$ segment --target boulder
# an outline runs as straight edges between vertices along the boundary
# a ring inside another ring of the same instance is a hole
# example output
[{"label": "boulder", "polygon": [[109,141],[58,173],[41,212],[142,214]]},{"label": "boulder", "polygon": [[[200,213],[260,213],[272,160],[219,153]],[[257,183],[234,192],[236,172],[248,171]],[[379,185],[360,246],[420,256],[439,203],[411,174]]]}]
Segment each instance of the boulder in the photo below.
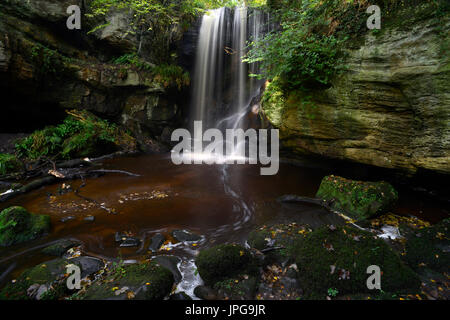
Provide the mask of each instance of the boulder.
[{"label": "boulder", "polygon": [[163,267],[171,271],[173,275],[175,282],[180,282],[182,278],[182,276],[178,268],[178,264],[181,262],[181,258],[174,256],[162,255],[160,256],[156,256],[153,260]]},{"label": "boulder", "polygon": [[0,213],[0,246],[9,246],[15,244],[33,240],[38,238],[49,232],[51,226],[50,221],[50,217],[46,215],[37,215],[29,213],[25,208],[16,206],[15,207],[11,207],[4,210]]},{"label": "boulder", "polygon": [[232,244],[223,244],[201,251],[195,261],[198,268],[198,271],[201,277],[207,285],[212,285],[219,281],[225,280],[242,274],[253,273],[257,272],[255,271],[256,261],[249,251],[240,245]]},{"label": "boulder", "polygon": [[159,233],[152,237],[150,246],[149,247],[149,251],[150,249],[153,253],[154,252],[158,251],[163,244],[165,240],[165,236]]},{"label": "boulder", "polygon": [[177,240],[181,242],[182,242],[189,241],[187,242],[193,241],[197,241],[201,240],[201,236],[197,235],[185,230],[176,230],[172,232],[173,237]]},{"label": "boulder", "polygon": [[398,198],[398,193],[388,182],[368,182],[349,180],[341,177],[333,176],[326,176],[322,181],[318,191],[316,197],[329,201],[331,207],[348,215],[357,220],[361,220],[370,218],[376,215],[385,213],[393,208]]},{"label": "boulder", "polygon": [[74,298],[80,299],[93,300],[123,300],[127,299],[148,300],[161,300],[170,294],[174,283],[173,275],[169,270],[152,261],[153,262],[146,262],[124,266],[118,265],[110,271],[108,275],[102,280],[97,281],[90,286],[85,293]]},{"label": "boulder", "polygon": [[381,289],[386,292],[403,292],[415,294],[420,291],[420,281],[418,275],[402,262],[397,254],[387,245],[385,241],[377,238],[371,233],[347,226],[333,228],[325,227],[316,230],[299,240],[289,248],[288,255],[295,263],[298,269],[297,276],[306,298],[323,299],[327,297],[329,288],[335,288],[341,294],[371,293],[366,284],[369,276],[367,272],[368,266],[377,265],[381,271]]}]

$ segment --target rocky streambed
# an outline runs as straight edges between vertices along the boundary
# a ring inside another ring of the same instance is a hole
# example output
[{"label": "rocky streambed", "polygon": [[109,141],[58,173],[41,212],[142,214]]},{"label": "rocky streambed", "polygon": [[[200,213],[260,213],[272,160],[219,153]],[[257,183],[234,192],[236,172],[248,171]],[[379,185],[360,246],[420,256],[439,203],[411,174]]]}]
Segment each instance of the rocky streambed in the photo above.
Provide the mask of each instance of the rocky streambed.
[{"label": "rocky streambed", "polygon": [[[74,180],[47,186],[4,203],[0,221],[3,247],[0,252],[2,299],[295,299],[448,299],[449,244],[447,212],[443,209],[436,210],[422,195],[405,205],[401,198],[411,199],[415,196],[386,182],[370,183],[329,175],[325,168],[304,168],[287,164],[281,166],[279,176],[259,177],[258,168],[247,166],[227,167],[225,179],[221,168],[205,166],[174,167],[168,157],[163,155],[118,158],[103,161],[103,167],[114,172],[99,179],[89,178],[78,195],[74,192],[81,181]],[[381,268],[381,290],[369,290],[366,283],[369,275],[366,268],[375,264]],[[78,266],[81,271],[81,286],[70,290],[67,285],[73,280],[69,267]],[[118,171],[134,172],[135,176],[123,175]]]}]

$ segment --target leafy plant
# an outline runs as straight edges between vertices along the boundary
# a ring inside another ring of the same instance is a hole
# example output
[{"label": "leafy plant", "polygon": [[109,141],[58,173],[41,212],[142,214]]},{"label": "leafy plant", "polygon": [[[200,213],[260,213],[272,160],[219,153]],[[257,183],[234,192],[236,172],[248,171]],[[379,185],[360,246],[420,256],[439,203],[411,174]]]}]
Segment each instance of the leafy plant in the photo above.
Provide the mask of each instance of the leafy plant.
[{"label": "leafy plant", "polygon": [[334,288],[329,288],[327,292],[329,294],[327,295],[331,297],[335,297],[337,296],[339,292],[338,289]]},{"label": "leafy plant", "polygon": [[68,116],[63,123],[57,126],[52,126],[35,132],[29,136],[17,142],[16,147],[18,154],[22,157],[33,159],[37,159],[42,157],[69,158],[76,156],[84,157],[94,154],[103,147],[120,148],[128,149],[132,150],[136,148],[136,140],[122,130],[118,128],[115,124],[111,124],[105,120],[101,119],[86,111],[70,111]]},{"label": "leafy plant", "polygon": [[4,175],[11,172],[18,170],[21,166],[21,164],[17,158],[14,155],[10,154],[4,154],[0,153],[0,175]]}]

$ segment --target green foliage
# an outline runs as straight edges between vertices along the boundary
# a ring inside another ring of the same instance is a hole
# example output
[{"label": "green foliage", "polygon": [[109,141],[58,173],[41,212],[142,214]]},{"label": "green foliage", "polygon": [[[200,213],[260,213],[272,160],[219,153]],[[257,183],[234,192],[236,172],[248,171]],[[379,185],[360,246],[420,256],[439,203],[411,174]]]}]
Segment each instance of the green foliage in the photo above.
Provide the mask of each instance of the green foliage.
[{"label": "green foliage", "polygon": [[261,74],[255,76],[259,78],[278,79],[279,85],[285,91],[299,88],[305,90],[315,88],[327,87],[332,77],[344,68],[342,61],[341,45],[348,38],[339,37],[330,31],[329,10],[323,10],[331,5],[328,1],[320,4],[315,1],[307,1],[300,3],[296,2],[287,4],[275,13],[281,25],[281,31],[275,31],[267,35],[259,41],[251,43],[249,52],[244,61],[251,63],[261,63]]},{"label": "green foliage", "polygon": [[73,157],[84,157],[96,155],[100,152],[113,151],[112,149],[122,148],[130,151],[136,149],[136,143],[134,139],[115,125],[101,119],[86,111],[71,111],[63,123],[57,126],[52,126],[35,132],[29,136],[17,142],[16,147],[18,154],[22,157],[34,160],[43,157],[50,157],[66,159]]},{"label": "green foliage", "polygon": [[336,297],[339,292],[337,289],[333,288],[329,288],[328,291],[328,295],[331,297]]},{"label": "green foliage", "polygon": [[22,165],[15,155],[9,154],[4,154],[0,153],[0,175],[4,175],[11,172],[18,171],[22,166]]},{"label": "green foliage", "polygon": [[190,82],[190,77],[189,73],[179,66],[171,64],[163,64],[155,66],[139,58],[137,54],[133,53],[134,54],[126,54],[114,60],[113,63],[117,64],[126,65],[141,71],[145,71],[150,72],[153,76],[155,81],[159,83],[166,88],[168,87],[175,86],[180,90],[185,86],[189,86]]},{"label": "green foliage", "polygon": [[294,89],[299,89],[305,91],[325,88],[331,85],[331,79],[346,69],[344,64],[345,54],[344,46],[351,40],[355,40],[368,32],[366,24],[368,16],[366,12],[367,7],[374,4],[379,5],[383,13],[382,18],[382,26],[387,20],[390,22],[398,20],[398,12],[403,9],[425,4],[434,8],[433,15],[439,16],[448,11],[448,1],[440,0],[376,0],[371,2],[364,0],[331,0],[327,1],[317,0],[270,0],[267,5],[274,14],[276,20],[280,23],[281,29],[268,34],[261,40],[251,43],[249,52],[244,60],[250,63],[260,63],[262,68],[261,72],[257,77],[271,80],[276,78],[284,93]]},{"label": "green foliage", "polygon": [[69,74],[71,72],[67,66],[71,61],[70,59],[62,55],[57,51],[46,47],[40,44],[36,44],[31,50],[30,56],[34,67],[34,71],[37,79],[43,79],[50,76],[56,79],[61,79],[65,75]]},{"label": "green foliage", "polygon": [[206,284],[213,284],[219,281],[227,279],[251,271],[253,264],[253,258],[248,250],[239,245],[231,244],[224,244],[212,248],[201,251],[196,260],[196,264],[200,275]]},{"label": "green foliage", "polygon": [[0,246],[9,246],[15,244],[33,240],[50,231],[50,217],[45,215],[35,215],[30,213],[25,209],[21,207],[11,207],[0,212]]},{"label": "green foliage", "polygon": [[[375,237],[371,233],[348,227],[338,227],[334,230],[324,227],[308,234],[289,249],[289,254],[296,262],[298,269],[298,277],[307,298],[324,298],[331,293],[350,294],[372,292],[367,287],[366,282],[369,275],[365,272],[370,265],[378,265],[382,271],[381,280],[381,286],[382,290],[391,292],[408,291],[416,293],[420,286],[420,282],[417,275],[403,263],[384,241]],[[329,292],[331,287],[334,292]]]}]

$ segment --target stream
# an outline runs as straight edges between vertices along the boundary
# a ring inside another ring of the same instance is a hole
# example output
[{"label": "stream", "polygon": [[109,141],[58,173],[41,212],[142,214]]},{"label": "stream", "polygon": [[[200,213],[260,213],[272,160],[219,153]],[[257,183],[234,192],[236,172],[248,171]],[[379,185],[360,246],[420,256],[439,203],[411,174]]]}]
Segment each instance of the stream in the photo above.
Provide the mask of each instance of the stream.
[{"label": "stream", "polygon": [[[258,226],[285,223],[307,224],[314,228],[326,224],[344,224],[343,219],[315,205],[278,203],[275,199],[286,194],[295,194],[314,198],[322,178],[330,172],[331,168],[303,167],[281,162],[279,173],[273,176],[261,176],[257,165],[242,165],[226,166],[220,165],[173,165],[169,154],[126,157],[107,160],[102,164],[105,169],[126,171],[136,173],[137,177],[114,173],[97,178],[87,179],[78,196],[73,192],[84,182],[80,180],[65,182],[66,192],[61,193],[62,183],[47,186],[2,204],[1,209],[14,205],[19,205],[34,213],[51,215],[52,231],[48,236],[31,242],[0,249],[1,282],[15,279],[24,269],[54,258],[42,254],[41,249],[60,239],[76,239],[83,243],[83,253],[111,260],[140,260],[153,256],[148,248],[152,236],[157,233],[163,233],[168,240],[162,250],[157,253],[175,255],[183,259],[179,267],[184,277],[178,288],[191,294],[194,287],[201,281],[195,273],[193,261],[199,250],[219,243],[230,242],[244,243],[250,231]],[[399,189],[401,201],[393,213],[404,215],[412,215],[436,221],[449,214],[445,209],[436,207],[431,200],[407,190]],[[171,236],[171,232],[178,229],[184,229],[202,236],[202,240],[194,245],[188,242],[178,244]],[[115,232],[128,232],[142,241],[140,247],[122,248],[115,241]],[[93,216],[95,221],[84,221],[87,216]],[[84,200],[90,198],[96,202]]]}]

